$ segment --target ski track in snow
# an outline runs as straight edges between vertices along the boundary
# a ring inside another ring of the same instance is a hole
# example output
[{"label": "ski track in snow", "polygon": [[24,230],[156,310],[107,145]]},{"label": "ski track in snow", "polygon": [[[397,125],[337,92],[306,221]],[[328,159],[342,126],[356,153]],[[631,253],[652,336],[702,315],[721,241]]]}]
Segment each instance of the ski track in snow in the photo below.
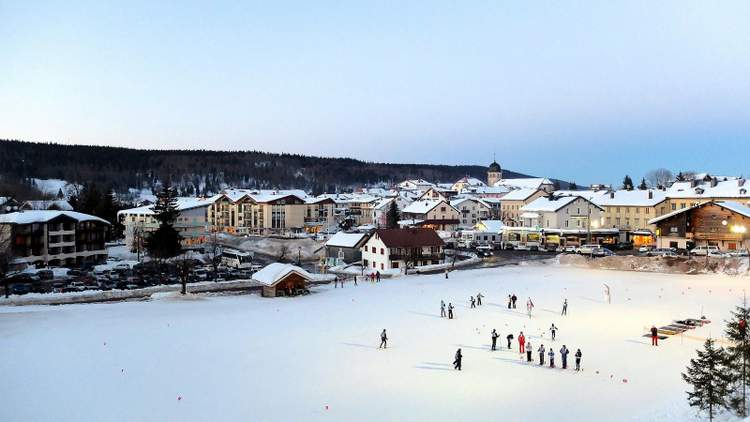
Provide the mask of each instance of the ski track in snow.
[{"label": "ski track in snow", "polygon": [[[0,307],[0,350],[5,351],[0,367],[4,379],[0,386],[0,421],[135,421],[442,420],[695,420],[695,411],[687,406],[681,373],[706,335],[721,337],[729,310],[741,300],[746,277],[711,275],[691,276],[581,269],[535,263],[526,267],[480,269],[454,272],[447,281],[442,274],[405,277],[335,289],[331,286],[316,287],[312,296],[270,299],[254,295],[206,297],[199,301],[162,300],[49,307]],[[658,349],[642,336],[652,324],[666,325],[674,319],[699,316],[701,306],[712,324],[660,342]],[[580,347],[583,353],[583,371],[562,370],[559,349],[565,343],[571,351],[568,368],[574,367],[573,353]],[[536,348],[554,346],[558,369],[538,366]],[[519,330],[532,342],[534,363],[528,365],[517,352]],[[439,318],[440,299],[455,306],[456,319]],[[453,371],[452,362],[457,347],[463,348],[463,371]],[[482,306],[471,310],[467,301],[481,291],[485,298]],[[500,333],[497,352],[488,351],[493,327]],[[377,349],[381,329],[388,329],[388,350]],[[507,294],[517,293],[520,305],[514,310],[507,309]],[[548,328],[553,321],[559,328],[556,342],[550,342]],[[603,282],[611,287],[612,305],[604,303]],[[536,306],[529,320],[525,304],[530,295]],[[558,315],[565,297],[569,301],[568,317]],[[514,333],[513,350],[506,349],[506,334]]]}]

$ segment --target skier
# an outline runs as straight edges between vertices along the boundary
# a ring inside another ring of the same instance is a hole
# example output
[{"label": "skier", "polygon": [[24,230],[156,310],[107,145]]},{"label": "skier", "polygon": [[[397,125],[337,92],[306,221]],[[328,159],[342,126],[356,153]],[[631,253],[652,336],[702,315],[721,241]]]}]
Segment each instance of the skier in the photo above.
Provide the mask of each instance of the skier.
[{"label": "skier", "polygon": [[531,343],[528,341],[527,340],[525,347],[527,358],[527,362],[532,362],[532,355],[533,349]]},{"label": "skier", "polygon": [[381,278],[381,275],[379,271],[377,271],[376,274],[376,282],[380,282]]},{"label": "skier", "polygon": [[658,331],[656,327],[654,326],[652,326],[650,331],[651,333],[652,346],[658,346]]},{"label": "skier", "polygon": [[456,369],[460,371],[461,370],[462,360],[462,355],[460,347],[455,354],[455,359],[453,363],[454,365],[454,370]]},{"label": "skier", "polygon": [[496,342],[499,335],[496,331],[495,329],[492,330],[491,339],[492,343],[491,350],[495,351],[496,349]]},{"label": "skier", "polygon": [[478,293],[476,297],[477,301],[477,305],[480,306],[482,305],[482,298],[484,297],[481,293]]},{"label": "skier", "polygon": [[511,349],[511,343],[514,337],[513,334],[508,334],[510,335],[506,336],[507,344],[507,348],[510,349]]},{"label": "skier", "polygon": [[556,336],[556,332],[558,329],[554,324],[553,322],[552,324],[549,331],[551,332],[551,337],[553,342],[554,341]]},{"label": "skier", "polygon": [[610,288],[607,284],[603,284],[604,288],[604,291],[605,299],[609,305],[610,303],[611,305],[611,299]]},{"label": "skier", "polygon": [[534,305],[530,298],[530,296],[527,302],[527,311],[529,318],[531,318],[532,312]]},{"label": "skier", "polygon": [[448,273],[448,268],[446,268],[445,271],[445,279],[448,279],[449,278]]},{"label": "skier", "polygon": [[566,369],[567,367],[567,356],[569,352],[565,344],[563,347],[559,351],[561,356],[562,362],[562,369]]},{"label": "skier", "polygon": [[441,300],[440,309],[441,314],[441,318],[446,317],[446,311],[445,304],[443,300]]},{"label": "skier", "polygon": [[387,348],[387,336],[386,331],[384,328],[383,331],[381,333],[381,342],[379,348]]},{"label": "skier", "polygon": [[510,295],[508,295],[508,309],[511,309],[512,303],[512,296]]},{"label": "skier", "polygon": [[516,305],[517,297],[514,292],[514,294],[512,296],[512,305],[513,309],[516,309]]},{"label": "skier", "polygon": [[522,354],[524,353],[525,339],[525,337],[522,331],[521,331],[518,338],[519,346],[519,353]]},{"label": "skier", "polygon": [[548,353],[550,364],[550,368],[554,368],[555,367],[554,362],[554,358],[555,354],[553,349],[551,348],[550,348]]},{"label": "skier", "polygon": [[448,319],[453,319],[454,315],[453,314],[453,310],[454,308],[451,302],[450,304],[449,302],[448,307]]},{"label": "skier", "polygon": [[567,308],[568,304],[567,299],[564,299],[561,315],[567,315]]},{"label": "skier", "polygon": [[475,300],[473,296],[471,296],[470,299],[470,308],[476,308],[476,305]]},{"label": "skier", "polygon": [[544,362],[545,348],[543,344],[538,348],[539,358],[539,366],[544,365]]}]

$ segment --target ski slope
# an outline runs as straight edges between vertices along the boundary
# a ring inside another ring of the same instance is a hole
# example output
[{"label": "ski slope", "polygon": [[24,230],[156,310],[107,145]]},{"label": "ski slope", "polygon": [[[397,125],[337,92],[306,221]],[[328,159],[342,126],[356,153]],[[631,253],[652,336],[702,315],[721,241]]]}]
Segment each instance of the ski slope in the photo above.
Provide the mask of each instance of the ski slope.
[{"label": "ski slope", "polygon": [[[0,307],[0,373],[1,421],[243,421],[544,420],[690,420],[696,415],[687,405],[680,373],[706,336],[722,336],[723,320],[740,297],[748,277],[708,275],[687,276],[579,269],[550,264],[457,271],[447,281],[443,275],[413,276],[342,288],[318,287],[310,297],[268,299],[253,295],[176,298],[169,296],[150,301],[51,307]],[[551,344],[547,330],[553,321],[559,328],[555,351],[566,344],[573,354],[578,347],[583,351],[583,371],[552,369],[520,361],[515,338],[512,351],[505,349],[505,335],[523,330],[534,347]],[[651,347],[649,338],[641,337],[652,324],[665,325],[674,319],[699,316],[700,310],[715,323],[663,341],[659,347]],[[456,305],[456,320],[439,318],[440,299]],[[463,372],[454,371],[450,365],[457,347],[463,348]],[[485,297],[482,307],[469,310],[468,297],[481,291]],[[488,351],[492,327],[500,332],[499,351]],[[388,329],[389,349],[377,350],[381,329]],[[518,310],[507,310],[507,295],[515,292],[519,298]],[[536,306],[531,319],[526,315],[525,302],[530,295]],[[611,287],[612,305],[604,303],[603,282]],[[564,297],[569,301],[568,317],[559,316]]]}]

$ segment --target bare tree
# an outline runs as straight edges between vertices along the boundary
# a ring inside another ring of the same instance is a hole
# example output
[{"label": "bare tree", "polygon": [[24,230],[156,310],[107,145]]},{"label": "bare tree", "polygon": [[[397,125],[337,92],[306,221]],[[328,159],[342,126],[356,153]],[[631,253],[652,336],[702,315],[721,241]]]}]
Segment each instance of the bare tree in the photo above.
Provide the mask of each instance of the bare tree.
[{"label": "bare tree", "polygon": [[204,256],[209,262],[213,269],[212,280],[215,280],[218,271],[218,267],[221,261],[221,257],[223,250],[222,246],[219,242],[218,232],[212,228],[208,235],[207,240],[204,245]]},{"label": "bare tree", "polygon": [[289,246],[285,243],[281,243],[279,250],[278,259],[278,261],[282,262],[286,259],[285,258],[289,251]]},{"label": "bare tree", "polygon": [[646,173],[645,178],[650,184],[652,188],[661,187],[665,187],[674,177],[673,173],[669,170],[664,168],[659,168],[650,171]]},{"label": "bare tree", "polygon": [[190,275],[192,274],[194,266],[194,257],[192,251],[188,250],[176,259],[175,263],[176,263],[181,283],[181,294],[185,295],[187,291],[187,281]]},{"label": "bare tree", "polygon": [[7,276],[12,258],[11,241],[12,229],[10,225],[0,225],[0,278],[2,281],[4,288],[4,292],[6,299],[10,294],[10,289],[9,280]]}]

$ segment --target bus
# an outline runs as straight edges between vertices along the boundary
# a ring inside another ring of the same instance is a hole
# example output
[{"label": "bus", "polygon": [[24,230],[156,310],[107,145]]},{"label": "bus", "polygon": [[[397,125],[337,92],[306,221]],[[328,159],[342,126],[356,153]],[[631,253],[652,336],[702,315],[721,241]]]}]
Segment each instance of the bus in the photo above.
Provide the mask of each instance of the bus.
[{"label": "bus", "polygon": [[234,250],[223,250],[221,257],[221,263],[226,266],[231,268],[242,269],[250,269],[252,265],[253,255],[252,253]]}]

